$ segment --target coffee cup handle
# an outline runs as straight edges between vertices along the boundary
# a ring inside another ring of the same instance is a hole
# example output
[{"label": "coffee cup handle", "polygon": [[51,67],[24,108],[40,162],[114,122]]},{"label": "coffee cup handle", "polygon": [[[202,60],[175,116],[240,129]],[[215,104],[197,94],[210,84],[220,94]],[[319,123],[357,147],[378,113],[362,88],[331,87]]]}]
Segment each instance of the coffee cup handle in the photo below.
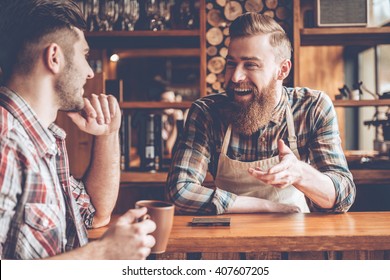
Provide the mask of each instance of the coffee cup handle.
[{"label": "coffee cup handle", "polygon": [[147,220],[151,219],[150,215],[148,214],[146,214],[142,216],[139,220],[141,222],[145,220]]}]

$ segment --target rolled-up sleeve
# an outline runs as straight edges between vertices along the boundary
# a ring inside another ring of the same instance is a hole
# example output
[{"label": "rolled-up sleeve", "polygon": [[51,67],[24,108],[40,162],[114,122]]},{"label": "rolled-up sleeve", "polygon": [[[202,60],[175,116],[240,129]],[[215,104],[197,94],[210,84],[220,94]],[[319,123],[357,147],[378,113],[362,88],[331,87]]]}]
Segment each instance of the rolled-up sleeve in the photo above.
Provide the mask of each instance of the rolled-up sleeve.
[{"label": "rolled-up sleeve", "polygon": [[324,209],[319,207],[312,202],[310,206],[315,211],[342,213],[348,211],[355,199],[356,193],[356,189],[351,172],[349,171],[347,163],[341,144],[336,113],[331,100],[326,94],[322,93],[315,106],[312,111],[311,117],[312,125],[312,140],[309,145],[310,155],[310,161],[312,165],[325,175],[331,179],[334,185],[336,193],[336,200],[334,206],[330,209]]},{"label": "rolled-up sleeve", "polygon": [[76,180],[72,175],[70,178],[70,183],[72,194],[79,208],[81,217],[83,218],[84,223],[87,228],[92,228],[93,218],[95,213],[95,209],[91,202],[90,197],[86,191],[85,187],[83,182],[81,181]]},{"label": "rolled-up sleeve", "polygon": [[212,133],[212,118],[206,111],[199,102],[195,102],[190,109],[187,119],[183,136],[177,147],[168,176],[166,198],[175,204],[177,213],[186,214],[219,214],[224,213],[229,206],[234,202],[236,195],[217,188],[209,188],[202,185],[206,176],[211,156],[211,147],[213,144]]}]

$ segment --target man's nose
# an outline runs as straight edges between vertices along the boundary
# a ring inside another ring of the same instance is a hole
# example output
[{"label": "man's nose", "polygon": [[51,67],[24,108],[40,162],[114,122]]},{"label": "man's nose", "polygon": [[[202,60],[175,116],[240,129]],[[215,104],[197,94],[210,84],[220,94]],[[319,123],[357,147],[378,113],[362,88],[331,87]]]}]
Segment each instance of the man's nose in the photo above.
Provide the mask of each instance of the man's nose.
[{"label": "man's nose", "polygon": [[94,73],[92,68],[91,68],[89,64],[88,65],[88,69],[89,67],[88,72],[87,79],[92,79],[94,77]]},{"label": "man's nose", "polygon": [[235,67],[237,68],[235,69],[231,78],[232,82],[237,83],[244,81],[246,79],[246,75],[244,71],[239,67]]}]

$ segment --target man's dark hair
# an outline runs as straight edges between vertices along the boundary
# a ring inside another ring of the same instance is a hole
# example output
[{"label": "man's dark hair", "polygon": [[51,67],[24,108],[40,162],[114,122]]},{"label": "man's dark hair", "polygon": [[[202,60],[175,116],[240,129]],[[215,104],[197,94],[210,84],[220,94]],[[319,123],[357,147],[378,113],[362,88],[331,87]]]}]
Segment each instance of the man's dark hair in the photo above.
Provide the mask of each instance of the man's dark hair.
[{"label": "man's dark hair", "polygon": [[74,43],[78,37],[74,27],[84,31],[86,28],[86,23],[82,13],[77,5],[73,1],[67,0],[0,0],[0,83],[6,83],[14,72],[28,73],[32,68],[39,56],[34,47],[40,44],[42,41],[46,43],[55,42],[68,51],[73,51],[67,46]]}]

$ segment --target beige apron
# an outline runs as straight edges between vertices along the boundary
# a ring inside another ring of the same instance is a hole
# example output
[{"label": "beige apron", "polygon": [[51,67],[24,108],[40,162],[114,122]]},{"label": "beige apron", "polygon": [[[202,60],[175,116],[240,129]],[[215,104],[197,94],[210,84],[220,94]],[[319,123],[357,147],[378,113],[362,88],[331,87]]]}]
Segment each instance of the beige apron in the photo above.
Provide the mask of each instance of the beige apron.
[{"label": "beige apron", "polygon": [[[257,197],[280,203],[297,205],[303,213],[309,213],[310,211],[303,193],[291,185],[282,189],[277,188],[266,184],[247,173],[249,168],[259,167],[263,170],[267,170],[278,163],[279,163],[279,156],[252,162],[243,162],[231,159],[227,155],[227,151],[231,135],[231,125],[229,125],[225,135],[219,159],[217,174],[215,181],[216,187],[241,196]],[[286,108],[286,115],[288,134],[288,141],[291,149],[299,160],[300,157],[298,152],[292,113],[289,104]]]}]

